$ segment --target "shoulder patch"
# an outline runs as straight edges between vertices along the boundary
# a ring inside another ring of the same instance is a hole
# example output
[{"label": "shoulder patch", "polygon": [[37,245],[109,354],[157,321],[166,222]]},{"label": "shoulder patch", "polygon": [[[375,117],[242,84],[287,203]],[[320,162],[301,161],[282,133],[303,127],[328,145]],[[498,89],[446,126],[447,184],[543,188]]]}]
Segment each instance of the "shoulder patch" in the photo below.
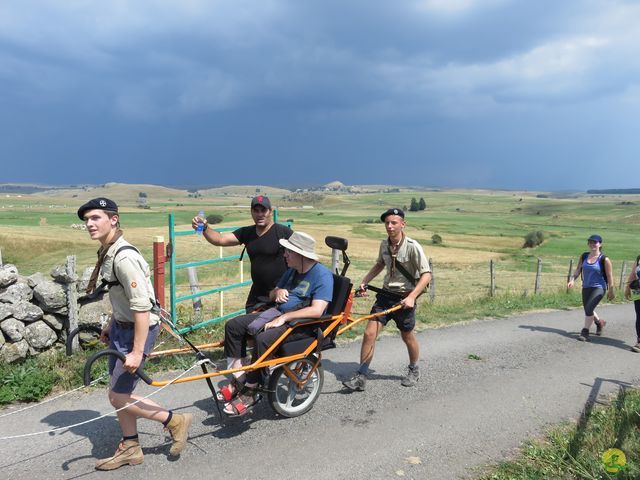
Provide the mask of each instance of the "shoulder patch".
[{"label": "shoulder patch", "polygon": [[130,285],[132,286],[130,287],[135,289],[137,287],[137,283],[134,281],[132,281]]}]

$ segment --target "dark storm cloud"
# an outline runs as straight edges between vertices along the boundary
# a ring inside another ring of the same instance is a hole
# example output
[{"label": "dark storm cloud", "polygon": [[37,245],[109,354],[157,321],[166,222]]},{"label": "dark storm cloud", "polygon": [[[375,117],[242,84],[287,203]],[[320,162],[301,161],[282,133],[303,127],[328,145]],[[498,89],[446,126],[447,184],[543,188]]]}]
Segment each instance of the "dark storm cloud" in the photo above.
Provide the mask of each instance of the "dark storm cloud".
[{"label": "dark storm cloud", "polygon": [[[6,134],[0,144],[3,172],[1,181],[83,182],[108,180],[189,183],[190,171],[209,172],[213,183],[263,182],[280,183],[342,181],[349,183],[398,183],[541,188],[587,188],[602,180],[582,173],[609,156],[608,183],[627,187],[632,180],[620,175],[635,157],[639,141],[629,128],[639,104],[638,69],[640,7],[633,2],[465,0],[318,2],[276,1],[95,2],[26,1],[6,1],[0,7],[0,125]],[[112,162],[112,173],[93,173],[82,167],[92,161]],[[536,169],[525,176],[518,163],[535,163]],[[52,167],[52,161],[69,167],[65,176]],[[21,169],[26,162],[43,168]],[[387,169],[389,162],[405,168]],[[191,166],[173,171],[174,165]]]}]

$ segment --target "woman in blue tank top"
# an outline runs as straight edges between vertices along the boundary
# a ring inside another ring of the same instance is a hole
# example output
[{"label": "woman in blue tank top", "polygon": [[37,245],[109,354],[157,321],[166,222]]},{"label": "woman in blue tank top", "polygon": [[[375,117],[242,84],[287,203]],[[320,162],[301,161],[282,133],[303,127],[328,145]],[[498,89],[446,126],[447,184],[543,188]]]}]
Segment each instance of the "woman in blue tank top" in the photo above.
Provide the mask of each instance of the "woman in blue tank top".
[{"label": "woman in blue tank top", "polygon": [[604,296],[606,290],[609,301],[614,299],[612,266],[611,261],[601,252],[602,240],[601,235],[593,234],[587,240],[589,251],[582,254],[574,274],[569,278],[568,288],[572,288],[577,277],[582,274],[582,298],[585,315],[584,327],[577,339],[581,341],[589,341],[589,331],[592,324],[596,325],[596,335],[600,336],[606,323],[604,319],[599,318],[595,309]]}]

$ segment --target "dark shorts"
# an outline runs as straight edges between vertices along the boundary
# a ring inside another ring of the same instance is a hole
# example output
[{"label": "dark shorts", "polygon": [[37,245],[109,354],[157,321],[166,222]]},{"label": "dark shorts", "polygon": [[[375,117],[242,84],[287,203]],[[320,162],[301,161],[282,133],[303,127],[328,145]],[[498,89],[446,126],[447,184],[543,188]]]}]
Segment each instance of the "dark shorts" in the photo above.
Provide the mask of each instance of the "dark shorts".
[{"label": "dark shorts", "polygon": [[[109,373],[111,377],[110,388],[114,393],[124,394],[128,394],[132,393],[139,379],[139,377],[124,370],[122,362],[114,356],[109,356]],[[110,344],[110,348],[118,351],[126,355],[132,351],[135,330],[131,328],[126,329],[122,328],[114,321],[109,332]],[[144,348],[144,357],[140,367],[141,369],[144,365],[145,359],[152,349],[159,332],[159,324],[150,328]]]},{"label": "dark shorts", "polygon": [[[394,320],[398,329],[402,332],[411,332],[415,327],[415,308],[409,309],[401,309],[386,315],[384,315],[371,319],[379,322],[384,326],[386,326],[389,320]],[[371,310],[371,314],[380,312],[390,308],[399,302],[396,301],[380,294],[377,294],[375,302]]]}]

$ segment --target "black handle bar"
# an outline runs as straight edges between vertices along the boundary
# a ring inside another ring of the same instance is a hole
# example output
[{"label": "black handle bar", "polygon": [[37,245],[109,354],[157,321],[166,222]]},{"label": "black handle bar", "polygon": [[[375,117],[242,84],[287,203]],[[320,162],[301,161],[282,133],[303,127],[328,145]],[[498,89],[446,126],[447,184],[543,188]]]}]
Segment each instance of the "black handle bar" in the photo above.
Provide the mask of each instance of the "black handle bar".
[{"label": "black handle bar", "polygon": [[[125,361],[125,355],[118,351],[111,349],[105,349],[94,354],[86,361],[84,369],[83,377],[84,385],[86,386],[90,385],[91,381],[91,368],[94,362],[98,359],[102,357],[111,355],[116,357],[124,363]],[[153,381],[140,367],[135,373],[138,376],[147,384],[151,385]]]},{"label": "black handle bar", "polygon": [[400,301],[405,298],[405,296],[401,294],[380,288],[368,284],[365,286],[365,290],[370,290],[374,292],[378,293],[390,299]]}]

